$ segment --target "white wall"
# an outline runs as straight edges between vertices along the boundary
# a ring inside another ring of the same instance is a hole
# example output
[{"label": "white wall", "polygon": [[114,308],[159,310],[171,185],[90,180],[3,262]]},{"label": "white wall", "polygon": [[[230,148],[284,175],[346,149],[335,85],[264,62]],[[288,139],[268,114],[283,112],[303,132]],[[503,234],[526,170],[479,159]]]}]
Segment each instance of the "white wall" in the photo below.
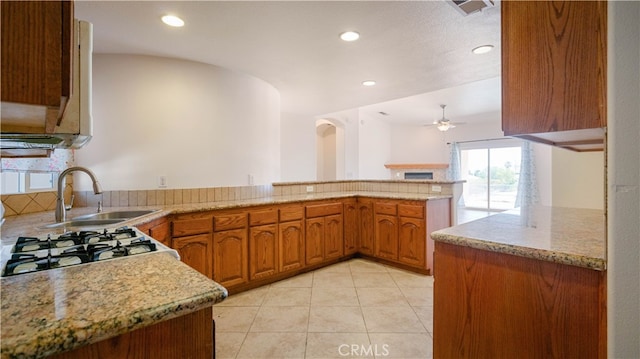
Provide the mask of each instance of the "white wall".
[{"label": "white wall", "polygon": [[637,38],[640,33],[640,2],[630,1],[609,1],[608,6],[608,65],[607,74],[608,86],[607,101],[608,135],[607,180],[608,196],[607,219],[607,305],[608,357],[613,358],[640,358],[640,256],[640,100],[640,43]]},{"label": "white wall", "polygon": [[598,209],[604,209],[605,204],[604,183],[605,174],[604,169],[604,152],[576,152],[554,147],[551,152],[552,154],[552,205],[558,207],[564,207]]},{"label": "white wall", "polygon": [[390,135],[391,127],[388,123],[371,117],[361,112],[359,115],[359,152],[358,171],[360,179],[390,179],[390,171],[384,167],[384,164],[390,163],[391,159],[392,144]]},{"label": "white wall", "polygon": [[305,181],[316,180],[316,119],[310,116],[288,113],[282,113],[281,120],[281,132],[280,136],[281,142],[281,180],[286,182]]},{"label": "white wall", "polygon": [[[86,147],[76,153],[77,164],[93,169],[105,190],[129,190],[157,188],[159,175],[167,176],[168,188],[189,188],[248,184],[251,174],[255,184],[265,184],[280,180],[280,98],[277,89],[259,79],[211,65],[174,59],[146,56],[93,54],[93,103],[94,137]],[[76,185],[78,190],[91,190],[87,177],[78,175]]]}]

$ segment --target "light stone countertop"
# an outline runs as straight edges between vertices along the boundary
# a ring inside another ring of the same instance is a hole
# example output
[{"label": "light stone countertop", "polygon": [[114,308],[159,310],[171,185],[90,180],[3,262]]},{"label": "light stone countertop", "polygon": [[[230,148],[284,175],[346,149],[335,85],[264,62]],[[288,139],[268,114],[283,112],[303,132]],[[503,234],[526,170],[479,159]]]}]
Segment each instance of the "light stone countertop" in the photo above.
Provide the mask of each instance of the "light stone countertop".
[{"label": "light stone countertop", "polygon": [[[176,259],[168,253],[159,252],[135,256],[122,260],[104,261],[8,277],[0,278],[1,292],[1,357],[40,357],[83,346],[168,319],[184,315],[212,305],[225,299],[227,295],[226,289]],[[110,227],[133,226],[144,223],[172,214],[318,200],[347,198],[359,195],[367,197],[424,201],[451,198],[451,195],[434,195],[418,193],[360,192],[336,192],[272,197],[238,201],[211,202],[165,206],[119,207],[104,207],[104,212],[141,209],[154,209],[158,211],[151,214],[115,224]],[[34,236],[49,233],[63,233],[65,229],[42,229],[41,226],[54,222],[54,211],[7,217],[1,229],[2,246],[12,245],[20,235]],[[71,209],[67,215],[68,219],[78,216],[96,212],[95,208],[84,207]]]},{"label": "light stone countertop", "polygon": [[587,268],[602,271],[606,270],[606,221],[604,211],[599,210],[537,206],[523,209],[516,209],[434,232],[430,235],[436,241],[479,249]]},{"label": "light stone countertop", "polygon": [[210,306],[227,298],[227,289],[207,278],[166,252],[158,252],[134,256],[124,259],[98,262],[2,278],[1,283],[1,358],[21,357],[26,358],[43,357],[96,342],[165,320],[181,316]]}]

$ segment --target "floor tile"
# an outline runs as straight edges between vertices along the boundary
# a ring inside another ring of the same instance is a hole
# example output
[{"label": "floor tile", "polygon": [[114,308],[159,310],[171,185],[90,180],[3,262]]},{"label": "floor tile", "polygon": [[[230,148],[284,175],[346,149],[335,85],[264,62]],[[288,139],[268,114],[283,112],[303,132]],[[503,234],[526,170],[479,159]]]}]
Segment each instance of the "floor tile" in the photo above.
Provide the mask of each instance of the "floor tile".
[{"label": "floor tile", "polygon": [[360,287],[379,288],[383,287],[398,288],[395,282],[390,275],[386,272],[354,272],[352,276],[355,287]]},{"label": "floor tile", "polygon": [[400,287],[400,290],[408,302],[412,306],[433,306],[433,288],[429,287],[423,288],[418,288]]},{"label": "floor tile", "polygon": [[268,292],[270,287],[269,285],[264,285],[266,286],[261,287],[237,294],[231,295],[222,302],[215,305],[217,306],[258,306],[262,305],[265,297]]},{"label": "floor tile", "polygon": [[396,288],[356,288],[361,307],[362,306],[408,306],[408,303],[402,293]]},{"label": "floor tile", "polygon": [[253,323],[250,329],[250,332],[306,332],[308,327],[309,311],[309,306],[294,307],[262,306],[259,310]]},{"label": "floor tile", "polygon": [[365,321],[366,328],[369,333],[381,332],[396,333],[413,333],[426,332],[426,330],[411,307],[408,306],[404,307],[362,307],[363,314]]},{"label": "floor tile", "polygon": [[216,332],[247,332],[251,326],[260,307],[235,307],[213,306],[213,317],[216,327]]},{"label": "floor tile", "polygon": [[392,358],[415,359],[421,359],[432,358],[432,339],[428,334],[424,333],[370,333],[371,345],[379,350],[375,358]]},{"label": "floor tile", "polygon": [[236,357],[247,334],[245,333],[223,332],[219,332],[216,327],[215,347],[216,355],[216,359],[231,359]]},{"label": "floor tile", "polygon": [[413,307],[413,309],[416,314],[421,322],[427,330],[428,332],[432,334],[433,332],[433,308],[434,307],[431,306],[427,307]]},{"label": "floor tile", "polygon": [[369,337],[366,333],[315,333],[309,332],[307,338],[307,345],[305,358],[373,358],[373,355],[366,355],[369,351],[370,344]]},{"label": "floor tile", "polygon": [[366,329],[361,309],[360,307],[331,307],[313,306],[310,310],[308,332],[362,332],[366,333]]},{"label": "floor tile", "polygon": [[263,306],[309,306],[311,298],[311,288],[297,288],[275,287],[271,287],[264,299]]},{"label": "floor tile", "polygon": [[433,277],[425,275],[409,272],[398,270],[391,270],[390,273],[391,276],[399,287],[413,287],[415,288],[420,287],[422,288],[433,287]]},{"label": "floor tile", "polygon": [[313,274],[314,273],[311,272],[302,274],[276,282],[271,284],[271,287],[279,288],[283,287],[292,288],[298,288],[311,287],[313,279]]},{"label": "floor tile", "polygon": [[359,306],[360,304],[355,288],[351,287],[338,288],[332,287],[312,287],[311,304],[313,306]]},{"label": "floor tile", "polygon": [[350,272],[328,272],[324,271],[320,272],[316,271],[313,278],[313,287],[354,287],[353,280]]},{"label": "floor tile", "polygon": [[387,272],[387,269],[385,265],[371,261],[362,259],[352,259],[349,263],[352,273],[363,272]]},{"label": "floor tile", "polygon": [[306,341],[307,333],[255,333],[249,332],[236,358],[241,359],[249,358],[252,359],[262,358],[266,359],[295,358],[299,359],[304,358],[306,346]]}]

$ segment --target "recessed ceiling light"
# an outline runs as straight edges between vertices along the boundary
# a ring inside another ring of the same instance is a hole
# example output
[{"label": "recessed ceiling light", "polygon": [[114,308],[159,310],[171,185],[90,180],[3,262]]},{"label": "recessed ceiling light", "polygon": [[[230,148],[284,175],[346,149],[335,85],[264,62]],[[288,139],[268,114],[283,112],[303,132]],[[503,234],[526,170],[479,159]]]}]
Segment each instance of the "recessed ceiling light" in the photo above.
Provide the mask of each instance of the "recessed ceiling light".
[{"label": "recessed ceiling light", "polygon": [[360,36],[358,32],[352,31],[347,31],[340,34],[340,38],[345,41],[351,42],[352,41],[358,40]]},{"label": "recessed ceiling light", "polygon": [[170,26],[175,27],[180,27],[184,26],[184,21],[180,18],[176,16],[172,15],[166,15],[161,18],[164,23]]},{"label": "recessed ceiling light", "polygon": [[374,86],[376,83],[376,81],[372,80],[365,80],[367,81],[363,81],[362,84],[364,86]]},{"label": "recessed ceiling light", "polygon": [[493,45],[481,45],[483,46],[479,46],[471,50],[475,54],[482,54],[490,52],[494,47]]}]

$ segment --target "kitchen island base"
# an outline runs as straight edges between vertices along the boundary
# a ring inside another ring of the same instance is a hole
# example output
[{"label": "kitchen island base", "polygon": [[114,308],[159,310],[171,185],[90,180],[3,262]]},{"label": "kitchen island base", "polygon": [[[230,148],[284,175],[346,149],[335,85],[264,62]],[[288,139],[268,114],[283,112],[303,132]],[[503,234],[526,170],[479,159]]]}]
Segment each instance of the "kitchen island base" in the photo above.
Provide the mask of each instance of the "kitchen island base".
[{"label": "kitchen island base", "polygon": [[435,358],[606,358],[606,271],[602,271],[477,249],[440,242],[435,242],[434,311],[433,353]]},{"label": "kitchen island base", "polygon": [[212,313],[212,307],[208,307],[198,311],[132,331],[121,335],[50,357],[57,359],[71,359],[112,358],[116,359],[137,358],[214,358],[214,343]]}]

